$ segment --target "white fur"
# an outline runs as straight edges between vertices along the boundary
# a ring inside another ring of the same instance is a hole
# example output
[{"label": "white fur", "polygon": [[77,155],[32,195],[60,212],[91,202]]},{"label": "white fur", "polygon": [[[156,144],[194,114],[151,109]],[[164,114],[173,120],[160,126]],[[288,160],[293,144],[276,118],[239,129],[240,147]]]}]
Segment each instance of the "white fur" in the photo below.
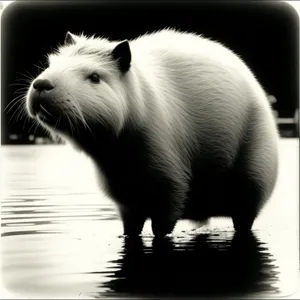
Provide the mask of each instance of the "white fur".
[{"label": "white fur", "polygon": [[[161,170],[177,183],[175,192],[176,202],[183,205],[188,190],[191,173],[191,158],[197,155],[209,155],[219,160],[220,164],[229,167],[233,164],[242,139],[248,139],[246,171],[263,186],[265,193],[264,198],[269,198],[276,180],[277,170],[278,132],[266,94],[250,70],[237,55],[219,43],[191,33],[176,32],[171,28],[142,36],[129,42],[132,55],[131,67],[126,76],[121,77],[115,63],[107,55],[118,42],[110,42],[106,39],[79,37],[75,45],[61,47],[57,53],[49,56],[50,66],[38,78],[47,78],[54,82],[60,81],[64,86],[64,97],[70,94],[87,122],[93,118],[98,118],[114,126],[117,135],[125,124],[142,125],[151,145],[153,166]],[[102,84],[94,85],[84,78],[93,69],[101,73]],[[84,52],[91,52],[90,56],[75,54],[81,47]]]},{"label": "white fur", "polygon": [[140,114],[140,119],[147,124],[155,161],[160,168],[178,183],[178,195],[184,198],[188,187],[187,183],[190,175],[190,158],[194,155],[200,155],[205,152],[218,157],[223,164],[230,166],[233,162],[240,142],[248,125],[253,136],[249,150],[249,171],[252,176],[263,181],[271,181],[266,185],[265,198],[269,197],[273,187],[277,172],[278,133],[268,100],[265,93],[249,69],[236,54],[218,43],[193,34],[180,33],[172,30],[165,30],[141,37],[130,43],[133,59],[131,75],[125,85],[132,95],[136,95],[130,111],[134,112],[133,121],[137,119],[136,114]]}]

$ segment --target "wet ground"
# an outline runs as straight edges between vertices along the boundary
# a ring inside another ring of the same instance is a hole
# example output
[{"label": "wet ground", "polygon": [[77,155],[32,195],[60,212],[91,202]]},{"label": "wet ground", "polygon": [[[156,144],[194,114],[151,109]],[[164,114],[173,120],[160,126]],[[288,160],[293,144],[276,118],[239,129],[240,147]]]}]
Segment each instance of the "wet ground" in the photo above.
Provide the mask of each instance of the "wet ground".
[{"label": "wet ground", "polygon": [[122,236],[122,227],[114,208],[112,201],[99,192],[91,163],[85,156],[77,153],[65,146],[1,146],[1,276],[2,298],[73,298],[137,297],[141,298],[150,297],[229,297],[235,296],[276,298],[294,293],[299,283],[298,222],[299,157],[298,139],[281,139],[280,175],[277,186],[270,201],[255,223],[252,235],[246,237],[235,235],[230,219],[212,219],[208,225],[198,228],[188,222],[182,221],[178,223],[172,236],[160,242],[154,240],[147,221],[142,237],[134,241],[126,239]]}]

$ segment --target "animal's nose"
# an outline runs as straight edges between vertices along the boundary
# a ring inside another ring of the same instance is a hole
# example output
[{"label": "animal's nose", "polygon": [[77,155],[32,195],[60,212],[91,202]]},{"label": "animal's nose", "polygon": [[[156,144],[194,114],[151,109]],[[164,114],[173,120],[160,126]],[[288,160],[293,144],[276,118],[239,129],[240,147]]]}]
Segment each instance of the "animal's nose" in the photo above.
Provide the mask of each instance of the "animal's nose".
[{"label": "animal's nose", "polygon": [[35,80],[33,84],[33,88],[39,91],[48,91],[53,89],[54,87],[54,86],[50,80],[46,79],[38,79],[36,80]]},{"label": "animal's nose", "polygon": [[33,116],[37,114],[43,110],[43,111],[47,110],[47,112],[51,112],[53,109],[53,93],[55,92],[54,85],[50,80],[46,79],[36,79],[33,83],[32,87],[33,85],[32,93],[30,94],[29,103],[28,101],[29,106],[28,107],[29,111]]}]

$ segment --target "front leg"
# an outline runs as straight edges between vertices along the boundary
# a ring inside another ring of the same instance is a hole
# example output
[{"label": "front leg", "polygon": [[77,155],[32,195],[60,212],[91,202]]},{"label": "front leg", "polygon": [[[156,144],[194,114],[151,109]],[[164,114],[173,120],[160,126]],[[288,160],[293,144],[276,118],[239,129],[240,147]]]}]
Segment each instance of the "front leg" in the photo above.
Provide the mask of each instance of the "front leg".
[{"label": "front leg", "polygon": [[128,206],[119,206],[119,210],[120,214],[123,224],[123,234],[129,237],[135,237],[141,234],[145,222],[147,218],[147,216],[145,212],[144,213],[141,209],[126,207]]},{"label": "front leg", "polygon": [[168,205],[164,205],[166,206],[161,206],[156,208],[152,213],[151,218],[152,229],[153,233],[157,238],[161,238],[168,234],[172,233],[173,230],[177,222],[180,217],[180,215],[177,209]]},{"label": "front leg", "polygon": [[154,201],[150,210],[150,214],[152,226],[152,231],[155,236],[159,238],[163,237],[168,234],[172,233],[173,230],[177,222],[182,216],[185,208],[186,198],[186,194],[188,189],[188,185],[182,183],[174,182],[170,179],[163,181],[157,190],[157,194],[153,197]]},{"label": "front leg", "polygon": [[161,238],[168,234],[172,233],[173,230],[176,224],[178,219],[176,218],[172,218],[160,216],[155,215],[157,216],[153,217],[152,218],[152,229],[153,233],[157,238]]}]

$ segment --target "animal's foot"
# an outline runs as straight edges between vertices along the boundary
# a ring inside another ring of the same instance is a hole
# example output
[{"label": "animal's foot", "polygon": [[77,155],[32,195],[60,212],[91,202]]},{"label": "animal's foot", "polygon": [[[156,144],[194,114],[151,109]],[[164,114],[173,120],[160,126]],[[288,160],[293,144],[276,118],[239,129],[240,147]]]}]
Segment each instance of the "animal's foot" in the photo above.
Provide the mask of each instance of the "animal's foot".
[{"label": "animal's foot", "polygon": [[136,237],[140,235],[143,229],[147,216],[141,211],[126,209],[122,208],[124,209],[120,209],[120,212],[123,224],[123,232],[126,237]]}]

